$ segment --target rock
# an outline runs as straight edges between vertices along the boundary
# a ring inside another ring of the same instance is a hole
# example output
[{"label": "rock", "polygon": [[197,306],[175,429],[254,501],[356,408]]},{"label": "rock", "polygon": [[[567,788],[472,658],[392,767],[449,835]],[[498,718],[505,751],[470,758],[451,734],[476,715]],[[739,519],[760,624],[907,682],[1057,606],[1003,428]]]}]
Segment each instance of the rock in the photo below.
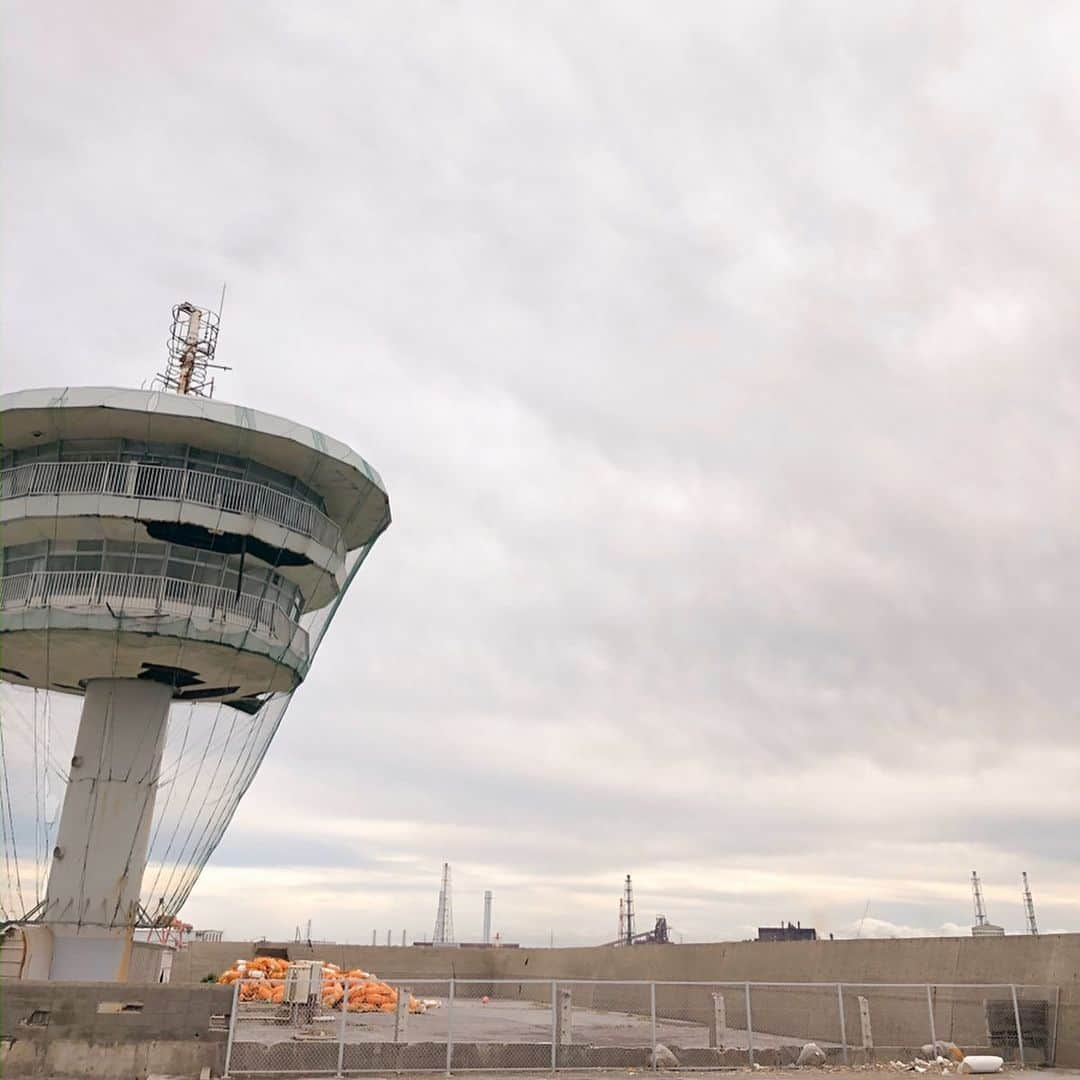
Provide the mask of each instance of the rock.
[{"label": "rock", "polygon": [[654,1068],[659,1069],[679,1069],[679,1062],[675,1055],[668,1047],[661,1043],[657,1043],[653,1053],[652,1062]]},{"label": "rock", "polygon": [[954,1062],[961,1062],[964,1058],[964,1053],[954,1042],[939,1040],[934,1044],[936,1055],[947,1059]]},{"label": "rock", "polygon": [[796,1065],[801,1066],[812,1066],[819,1067],[825,1064],[826,1058],[825,1054],[815,1042],[808,1042],[802,1048],[796,1061]]}]

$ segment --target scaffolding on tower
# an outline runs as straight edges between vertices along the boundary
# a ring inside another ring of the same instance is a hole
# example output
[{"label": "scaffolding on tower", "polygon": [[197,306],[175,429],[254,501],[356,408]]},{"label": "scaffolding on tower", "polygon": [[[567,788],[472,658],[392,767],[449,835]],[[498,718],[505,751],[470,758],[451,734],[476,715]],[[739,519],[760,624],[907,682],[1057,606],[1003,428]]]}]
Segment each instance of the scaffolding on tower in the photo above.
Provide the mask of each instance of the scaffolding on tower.
[{"label": "scaffolding on tower", "polygon": [[164,371],[155,376],[154,385],[177,394],[213,397],[214,379],[210,374],[211,370],[231,370],[228,366],[214,362],[220,323],[220,314],[185,301],[173,307],[166,366]]}]

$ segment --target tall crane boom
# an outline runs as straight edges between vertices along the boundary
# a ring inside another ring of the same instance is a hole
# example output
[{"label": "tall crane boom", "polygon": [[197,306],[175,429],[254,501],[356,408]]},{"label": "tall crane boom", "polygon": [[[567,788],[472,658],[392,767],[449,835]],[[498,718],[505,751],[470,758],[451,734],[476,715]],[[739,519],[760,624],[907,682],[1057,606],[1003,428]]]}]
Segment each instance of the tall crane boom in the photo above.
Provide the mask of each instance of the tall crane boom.
[{"label": "tall crane boom", "polygon": [[1028,931],[1032,936],[1038,936],[1038,930],[1032,895],[1030,889],[1026,872],[1022,872],[1023,899]]}]

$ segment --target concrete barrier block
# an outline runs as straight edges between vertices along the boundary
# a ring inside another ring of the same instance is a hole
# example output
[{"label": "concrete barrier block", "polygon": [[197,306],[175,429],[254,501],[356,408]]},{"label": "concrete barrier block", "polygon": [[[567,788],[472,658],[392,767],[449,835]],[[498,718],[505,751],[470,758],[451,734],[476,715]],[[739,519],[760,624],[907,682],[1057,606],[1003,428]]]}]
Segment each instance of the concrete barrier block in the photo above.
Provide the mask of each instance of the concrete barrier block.
[{"label": "concrete barrier block", "polygon": [[68,1076],[131,1077],[138,1075],[136,1045],[122,1043],[92,1044],[82,1040],[61,1039],[50,1041],[46,1046],[45,1067],[47,1075]]}]

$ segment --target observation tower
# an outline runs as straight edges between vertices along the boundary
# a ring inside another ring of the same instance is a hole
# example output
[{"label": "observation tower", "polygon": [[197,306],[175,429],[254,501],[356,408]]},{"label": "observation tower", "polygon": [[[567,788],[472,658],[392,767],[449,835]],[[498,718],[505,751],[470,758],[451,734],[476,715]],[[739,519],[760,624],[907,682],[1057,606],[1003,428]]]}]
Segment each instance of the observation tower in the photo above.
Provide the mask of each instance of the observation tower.
[{"label": "observation tower", "polygon": [[[188,303],[174,307],[168,365],[149,390],[92,387],[30,390],[0,396],[0,675],[3,679],[0,805],[4,842],[3,918],[8,942],[21,937],[20,976],[66,980],[136,979],[137,928],[166,927],[179,911],[258,768],[292,694],[306,677],[323,634],[367,553],[390,521],[388,495],[378,474],[348,446],[294,421],[212,399],[218,316]],[[64,709],[70,713],[73,739],[57,756]],[[32,732],[33,749],[14,739],[20,718]]]}]

